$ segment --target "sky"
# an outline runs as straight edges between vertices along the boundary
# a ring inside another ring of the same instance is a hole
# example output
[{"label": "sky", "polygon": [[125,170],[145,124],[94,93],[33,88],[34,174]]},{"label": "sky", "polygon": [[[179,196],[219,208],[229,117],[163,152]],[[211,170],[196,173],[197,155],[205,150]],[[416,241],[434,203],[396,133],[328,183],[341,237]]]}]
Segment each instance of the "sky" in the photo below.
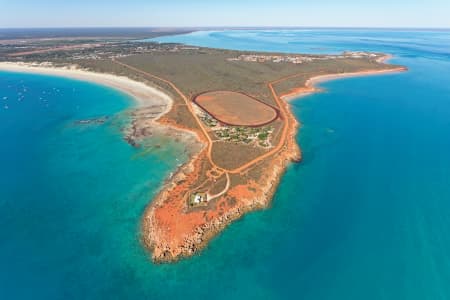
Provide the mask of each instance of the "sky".
[{"label": "sky", "polygon": [[99,26],[114,27],[184,27],[207,26],[294,26],[319,27],[403,27],[426,28],[450,28],[450,0],[379,0],[375,1],[363,0],[211,0],[121,0],[0,0],[0,28],[22,27],[95,27]]}]

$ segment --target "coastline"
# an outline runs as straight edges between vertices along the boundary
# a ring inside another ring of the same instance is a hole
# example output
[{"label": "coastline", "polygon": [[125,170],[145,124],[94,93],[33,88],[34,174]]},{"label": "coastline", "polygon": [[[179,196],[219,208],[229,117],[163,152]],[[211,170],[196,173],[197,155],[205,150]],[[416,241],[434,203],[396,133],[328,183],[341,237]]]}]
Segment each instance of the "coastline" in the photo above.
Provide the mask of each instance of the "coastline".
[{"label": "coastline", "polygon": [[[290,163],[301,161],[302,154],[300,148],[296,142],[296,134],[299,128],[299,124],[289,109],[289,103],[283,103],[289,111],[288,118],[293,122],[288,134],[285,146],[280,152],[274,155],[273,159],[267,162],[267,172],[263,173],[259,181],[250,183],[251,191],[248,184],[241,184],[227,191],[239,199],[240,204],[229,209],[219,216],[213,217],[207,222],[197,227],[187,235],[183,235],[181,241],[167,232],[172,230],[171,224],[158,224],[158,210],[167,204],[184,212],[184,208],[175,202],[166,202],[168,194],[180,192],[184,184],[189,183],[198,173],[200,169],[200,161],[205,154],[206,148],[202,149],[190,157],[188,161],[175,172],[173,177],[165,185],[145,210],[141,223],[143,244],[151,253],[154,263],[175,263],[182,259],[190,257],[200,252],[207,247],[210,241],[232,223],[250,212],[269,208],[280,181]],[[184,215],[178,215],[176,229],[180,229]],[[197,219],[203,212],[192,212],[191,220]]]},{"label": "coastline", "polygon": [[[321,91],[321,89],[317,87],[317,84],[338,79],[358,77],[380,75],[392,73],[396,73],[408,71],[406,67],[397,67],[392,69],[380,70],[370,70],[358,72],[331,74],[315,76],[308,79],[305,83],[303,87],[293,89],[291,92],[281,95],[280,98],[285,101],[289,101],[315,93]],[[388,55],[381,60],[379,60],[380,63],[384,63],[392,57]]]},{"label": "coastline", "polygon": [[[161,207],[168,204],[181,213],[184,209],[184,202],[176,203],[165,203],[168,194],[179,194],[200,172],[200,163],[205,153],[205,142],[196,131],[181,127],[162,118],[172,107],[173,99],[157,89],[140,82],[116,75],[91,72],[72,67],[66,68],[59,68],[46,64],[4,63],[0,62],[0,70],[59,76],[96,83],[120,90],[132,96],[138,104],[138,112],[129,136],[131,140],[151,135],[153,131],[169,136],[181,138],[181,142],[191,148],[188,160],[177,168],[171,176],[163,183],[157,196],[149,202],[142,217],[141,230],[142,241],[146,248],[151,251],[154,262],[174,262],[184,257],[192,256],[205,248],[211,239],[231,223],[240,218],[248,212],[269,207],[282,176],[291,162],[301,160],[301,151],[295,140],[299,125],[291,111],[289,100],[319,91],[315,84],[326,81],[347,77],[363,76],[399,72],[408,70],[402,66],[384,70],[371,70],[358,72],[322,75],[309,78],[302,87],[293,89],[291,92],[278,96],[287,113],[290,125],[287,129],[287,139],[281,150],[274,154],[273,158],[265,162],[267,167],[260,177],[258,184],[254,182],[238,185],[229,190],[229,194],[239,199],[239,205],[230,208],[220,215],[212,215],[208,222],[196,225],[194,230],[175,238],[170,234],[171,228],[166,224],[158,223],[157,216]],[[173,230],[181,230],[178,224],[198,219],[200,212],[193,212],[187,219],[180,218],[175,222]],[[158,111],[157,117],[146,118],[146,109],[160,105],[165,105],[163,111]],[[384,63],[391,56],[384,56],[378,63]],[[141,111],[143,116],[138,116]]]},{"label": "coastline", "polygon": [[166,113],[170,111],[173,105],[173,99],[168,95],[162,91],[153,87],[149,86],[142,82],[136,81],[124,76],[89,71],[73,67],[69,68],[57,67],[47,64],[4,62],[0,62],[0,71],[56,76],[71,79],[97,84],[122,92],[130,96],[136,105],[132,114],[133,118],[130,128],[124,131],[125,138],[131,145],[137,145],[134,141],[151,135],[155,132],[162,135],[168,135],[184,141],[187,148],[193,148],[197,138],[195,133],[179,128],[173,124],[167,124],[161,119]]},{"label": "coastline", "polygon": [[[132,146],[138,146],[138,141],[146,137],[154,135],[168,136],[185,145],[186,150],[189,154],[188,161],[177,167],[173,174],[175,174],[195,157],[204,147],[204,143],[196,132],[187,129],[165,121],[162,117],[168,113],[172,108],[174,102],[171,96],[156,88],[149,86],[142,82],[136,81],[127,77],[111,74],[94,72],[81,69],[75,67],[56,67],[48,63],[39,64],[35,63],[5,62],[0,62],[0,71],[55,76],[97,84],[122,92],[130,96],[136,106],[131,114],[132,118],[130,126],[124,130],[123,134],[126,141]],[[161,185],[160,189],[164,190],[171,178],[167,178]]]},{"label": "coastline", "polygon": [[[228,191],[228,195],[239,200],[237,205],[225,209],[222,214],[216,215],[210,211],[202,213],[194,211],[186,213],[183,201],[168,201],[168,195],[174,195],[181,194],[189,185],[198,174],[200,161],[204,151],[190,158],[187,164],[180,168],[168,185],[163,188],[146,209],[142,221],[142,237],[144,245],[151,251],[153,261],[159,263],[172,263],[184,258],[192,256],[198,253],[208,245],[210,240],[229,225],[249,212],[269,207],[275,192],[289,164],[293,162],[301,161],[302,156],[300,148],[296,141],[296,136],[300,125],[293,114],[290,108],[289,96],[296,98],[302,95],[319,91],[314,85],[318,82],[346,77],[362,76],[407,71],[405,67],[394,67],[386,70],[369,70],[359,72],[323,75],[310,78],[303,87],[295,89],[293,93],[289,93],[278,97],[282,100],[280,105],[285,108],[290,124],[287,129],[287,139],[280,152],[276,153],[271,159],[265,162],[265,170],[257,182],[253,181],[235,186]],[[157,221],[169,216],[173,216],[177,214],[176,222],[165,222]],[[383,63],[392,56],[387,55],[376,62]],[[203,214],[207,214],[206,222],[199,222]],[[190,225],[183,226],[184,222]],[[218,203],[218,207],[224,203]],[[170,207],[167,211],[164,207]]]},{"label": "coastline", "polygon": [[123,92],[132,97],[138,107],[155,106],[165,106],[164,111],[159,115],[163,115],[170,110],[173,103],[173,101],[171,97],[160,90],[149,86],[144,83],[133,80],[127,77],[114,75],[110,74],[93,72],[84,70],[74,67],[69,68],[57,67],[50,64],[16,63],[17,62],[0,62],[0,71],[4,71],[24,73],[37,74],[63,77],[97,84],[109,87]]}]

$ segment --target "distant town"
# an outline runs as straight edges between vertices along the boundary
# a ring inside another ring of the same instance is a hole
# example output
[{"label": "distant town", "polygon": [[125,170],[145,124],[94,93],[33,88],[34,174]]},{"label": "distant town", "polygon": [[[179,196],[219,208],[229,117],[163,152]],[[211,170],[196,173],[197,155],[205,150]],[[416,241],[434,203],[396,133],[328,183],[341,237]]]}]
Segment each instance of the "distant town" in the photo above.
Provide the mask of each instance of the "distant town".
[{"label": "distant town", "polygon": [[303,55],[265,55],[247,54],[239,55],[238,57],[226,59],[229,61],[235,61],[256,62],[263,63],[267,62],[280,63],[286,63],[301,64],[306,62],[310,62],[318,60],[342,59],[345,58],[376,58],[382,56],[374,53],[360,52],[351,52],[347,51],[340,55],[307,56]]},{"label": "distant town", "polygon": [[[199,47],[171,43],[163,44],[155,42],[124,40],[108,40],[110,41],[91,39],[74,39],[66,40],[38,39],[36,40],[14,40],[10,41],[6,40],[0,41],[0,60],[15,61],[47,61],[51,60],[55,62],[59,60],[72,61],[95,60],[118,59],[140,54],[162,53],[197,52],[203,50]],[[304,54],[300,55],[278,54],[257,54],[245,52],[235,57],[226,58],[229,62],[237,61],[263,63],[269,62],[276,63],[281,63],[300,64],[309,62],[339,59],[351,58],[355,59],[360,58],[376,59],[383,56],[379,54],[364,52],[352,52],[348,51],[341,54],[335,55],[310,55]]]}]

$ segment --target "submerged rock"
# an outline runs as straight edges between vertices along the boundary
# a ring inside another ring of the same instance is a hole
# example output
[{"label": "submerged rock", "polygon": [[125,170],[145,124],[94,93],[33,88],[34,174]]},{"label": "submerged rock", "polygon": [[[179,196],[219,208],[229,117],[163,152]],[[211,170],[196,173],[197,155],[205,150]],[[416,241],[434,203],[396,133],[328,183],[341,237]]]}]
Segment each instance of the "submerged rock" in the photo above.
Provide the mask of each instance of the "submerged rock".
[{"label": "submerged rock", "polygon": [[76,126],[77,125],[82,125],[99,124],[104,124],[109,118],[108,116],[104,116],[104,117],[95,118],[87,119],[78,120],[74,122]]}]

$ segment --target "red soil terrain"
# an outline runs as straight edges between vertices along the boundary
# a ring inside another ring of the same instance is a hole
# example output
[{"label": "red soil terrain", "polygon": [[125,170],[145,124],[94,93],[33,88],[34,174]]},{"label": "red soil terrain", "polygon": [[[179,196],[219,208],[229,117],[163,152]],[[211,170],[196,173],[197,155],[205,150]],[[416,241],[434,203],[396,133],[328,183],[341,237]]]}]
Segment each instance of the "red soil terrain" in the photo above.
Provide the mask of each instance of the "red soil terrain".
[{"label": "red soil terrain", "polygon": [[[194,111],[191,100],[172,82],[118,61],[119,64],[142,74],[170,85],[183,101],[196,124],[195,128],[187,128],[165,116],[159,119],[159,123],[195,132],[198,140],[204,147],[192,157],[188,163],[180,168],[146,209],[142,222],[142,241],[152,252],[152,259],[157,262],[171,262],[194,254],[204,247],[212,237],[233,221],[250,211],[263,208],[269,205],[282,174],[290,162],[300,160],[301,154],[295,138],[298,127],[298,123],[291,112],[289,104],[276,93],[274,86],[281,81],[303,75],[302,72],[267,83],[268,87],[278,108],[274,108],[252,97],[236,92],[208,92],[198,95],[194,101],[206,111],[223,123],[245,126],[255,126],[255,124],[270,122],[279,117],[283,124],[277,145],[254,159],[235,169],[226,169],[218,167],[211,157],[212,141],[205,126]],[[225,174],[227,183],[223,191],[217,194],[204,206],[192,207],[189,202],[190,196],[202,190],[206,183],[213,184]],[[315,92],[312,79],[303,87],[289,92],[293,93]],[[362,75],[393,71],[399,71],[399,68],[391,69],[352,73]],[[342,76],[346,74],[339,74],[331,76]]]},{"label": "red soil terrain", "polygon": [[249,211],[264,208],[268,206],[282,174],[289,162],[300,159],[300,152],[295,140],[296,125],[291,128],[288,139],[283,150],[274,155],[272,159],[267,161],[259,177],[254,179],[250,178],[231,187],[226,193],[204,208],[192,209],[188,207],[187,202],[188,192],[198,179],[202,171],[202,162],[207,159],[206,149],[193,158],[190,163],[180,170],[172,179],[170,185],[164,188],[145,212],[142,225],[143,233],[142,237],[145,245],[152,250],[152,256],[155,262],[166,262],[175,261],[182,257],[191,256],[206,246],[210,239],[234,220],[239,218]]},{"label": "red soil terrain", "polygon": [[[189,208],[187,200],[191,191],[204,171],[203,164],[209,160],[207,147],[198,154],[172,178],[170,185],[166,186],[147,209],[144,215],[142,227],[143,231],[142,239],[145,245],[152,250],[153,260],[157,262],[166,262],[175,261],[182,257],[191,256],[206,246],[210,239],[234,220],[239,218],[248,212],[266,207],[270,204],[273,194],[288,163],[300,160],[301,156],[295,137],[298,124],[290,112],[288,103],[280,102],[284,120],[286,123],[283,142],[271,153],[265,153],[271,156],[270,160],[265,160],[265,155],[249,163],[249,165],[229,172],[241,176],[241,183],[232,184],[225,194],[212,201],[207,207]],[[260,168],[259,175],[245,176],[254,168]]]},{"label": "red soil terrain", "polygon": [[205,111],[220,122],[227,125],[234,126],[254,126],[252,127],[262,126],[270,123],[277,119],[279,114],[278,110],[264,103],[257,99],[242,93],[229,91],[213,91],[200,94],[192,100]]}]

